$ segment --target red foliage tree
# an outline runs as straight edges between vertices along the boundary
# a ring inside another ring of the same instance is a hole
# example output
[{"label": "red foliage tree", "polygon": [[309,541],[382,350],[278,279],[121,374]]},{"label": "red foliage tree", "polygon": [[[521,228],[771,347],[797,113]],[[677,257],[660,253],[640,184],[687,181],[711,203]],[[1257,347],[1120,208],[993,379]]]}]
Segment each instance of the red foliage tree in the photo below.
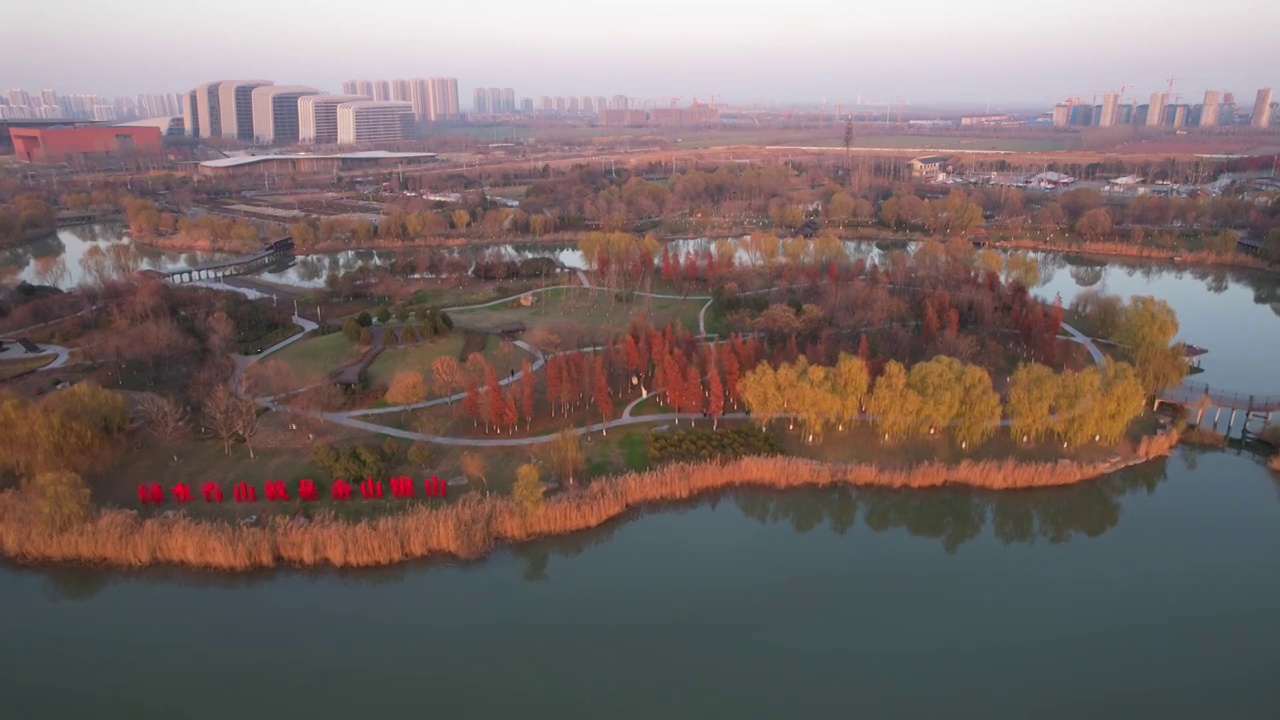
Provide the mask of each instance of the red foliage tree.
[{"label": "red foliage tree", "polygon": [[711,369],[707,378],[707,389],[708,393],[707,402],[707,412],[713,417],[713,429],[718,428],[718,417],[723,414],[724,408],[724,391],[718,371],[715,368]]},{"label": "red foliage tree", "polygon": [[475,378],[468,376],[465,381],[465,393],[462,403],[462,407],[464,414],[473,419],[473,426],[478,426],[481,410],[481,402],[479,384]]},{"label": "red foliage tree", "polygon": [[722,367],[724,374],[724,383],[734,407],[736,408],[739,392],[739,383],[741,371],[737,355],[730,351],[725,351],[720,353]]},{"label": "red foliage tree", "polygon": [[685,380],[681,395],[682,403],[682,411],[688,413],[703,413],[705,408],[705,397],[698,371],[695,367],[689,366],[685,372]]},{"label": "red foliage tree", "polygon": [[551,416],[555,418],[555,411],[556,403],[562,392],[563,376],[563,365],[562,356],[554,356],[547,361],[545,368],[547,391],[547,400],[551,409]]},{"label": "red foliage tree", "polygon": [[932,345],[937,339],[940,327],[939,319],[932,304],[926,300],[923,310],[921,336],[923,344],[927,347]]},{"label": "red foliage tree", "polygon": [[593,398],[597,409],[601,415],[603,421],[606,425],[605,434],[607,434],[607,424],[612,416],[613,404],[608,385],[608,375],[605,371],[602,363],[598,363],[593,373],[594,379]]},{"label": "red foliage tree", "polygon": [[526,419],[526,429],[530,428],[534,410],[534,388],[533,367],[532,362],[526,359],[522,365],[520,384],[521,403],[523,412]]}]

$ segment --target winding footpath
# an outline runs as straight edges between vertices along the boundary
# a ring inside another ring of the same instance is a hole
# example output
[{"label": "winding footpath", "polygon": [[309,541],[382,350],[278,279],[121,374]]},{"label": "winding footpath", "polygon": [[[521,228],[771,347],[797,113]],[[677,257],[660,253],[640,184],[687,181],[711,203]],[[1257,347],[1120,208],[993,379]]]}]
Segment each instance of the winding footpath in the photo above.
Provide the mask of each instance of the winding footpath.
[{"label": "winding footpath", "polygon": [[[463,400],[464,393],[411,404],[337,412],[316,414],[320,419],[355,429],[407,440],[468,447],[504,447],[537,445],[554,440],[560,433],[528,437],[459,438],[399,429],[361,419],[405,411],[431,408]],[[635,416],[633,409],[654,393],[647,393],[627,404],[620,418],[568,430],[579,436],[632,425],[688,421],[707,420],[707,416],[695,413],[665,413]],[[295,316],[293,320],[304,330],[255,356],[233,356],[237,367],[228,385],[243,396],[240,379],[249,366],[296,341],[318,326],[315,322]],[[558,285],[533,290],[483,303],[445,308],[448,312],[480,309],[508,303],[528,294],[568,289],[583,289],[578,285]],[[714,299],[709,296],[684,296],[638,292],[634,295],[663,299],[705,300],[698,314],[698,336],[706,340],[706,313]],[[1107,360],[1092,338],[1063,322],[1062,327],[1074,341],[1084,345],[1096,364],[1103,365]],[[530,372],[536,372],[546,364],[547,356],[524,341],[516,340],[514,344],[534,357]],[[281,395],[253,398],[256,402],[269,408],[279,409],[275,399]],[[726,420],[743,420],[751,417],[745,413],[724,413],[719,418]],[[523,370],[499,381],[499,385],[508,385],[522,379]],[[604,348],[597,346],[573,350],[567,352],[595,352]],[[586,288],[614,291],[587,283]],[[1001,425],[1009,425],[1009,419],[1001,419]],[[770,292],[766,289],[751,293]]]}]

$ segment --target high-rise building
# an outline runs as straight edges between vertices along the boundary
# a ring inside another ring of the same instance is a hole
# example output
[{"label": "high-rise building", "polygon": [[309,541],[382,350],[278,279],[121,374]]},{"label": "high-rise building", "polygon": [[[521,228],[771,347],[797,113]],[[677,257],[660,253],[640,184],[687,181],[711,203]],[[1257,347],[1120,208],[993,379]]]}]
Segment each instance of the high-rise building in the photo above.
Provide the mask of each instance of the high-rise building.
[{"label": "high-rise building", "polygon": [[1054,106],[1052,113],[1052,125],[1055,127],[1065,127],[1070,124],[1072,106],[1067,103],[1059,103]]},{"label": "high-rise building", "polygon": [[391,100],[401,102],[412,102],[411,80],[393,80],[391,83]]},{"label": "high-rise building", "polygon": [[1185,104],[1171,104],[1166,107],[1166,125],[1176,128],[1187,127],[1190,111],[1189,106]]},{"label": "high-rise building", "polygon": [[254,88],[251,95],[254,141],[261,144],[290,145],[298,142],[300,133],[299,112],[299,101],[300,97],[320,95],[320,91],[314,88],[302,86],[281,86],[269,85]]},{"label": "high-rise building", "polygon": [[1251,126],[1255,128],[1265,128],[1270,126],[1272,113],[1272,88],[1261,88],[1257,93],[1252,116]]},{"label": "high-rise building", "polygon": [[219,88],[222,82],[213,82],[200,85],[196,89],[197,115],[193,127],[198,128],[198,137],[205,138],[221,138],[222,134],[220,98]]},{"label": "high-rise building", "polygon": [[197,99],[198,91],[194,89],[183,95],[182,112],[184,123],[184,131],[186,135],[193,137],[201,137],[200,127],[198,119],[199,115]]},{"label": "high-rise building", "polygon": [[42,89],[40,94],[41,104],[45,106],[52,106],[56,107],[60,106],[58,95],[53,89]]},{"label": "high-rise building", "polygon": [[333,145],[338,142],[338,132],[337,109],[341,104],[371,100],[368,96],[350,95],[315,95],[298,97],[299,143],[306,144]]},{"label": "high-rise building", "polygon": [[373,81],[374,99],[378,101],[392,101],[392,87],[391,82],[384,80]]},{"label": "high-rise building", "polygon": [[554,112],[554,103],[551,97],[547,96],[540,96],[538,109],[542,112]]},{"label": "high-rise building", "polygon": [[354,80],[349,80],[342,83],[342,93],[348,95],[357,95],[357,90],[358,82]]},{"label": "high-rise building", "polygon": [[406,81],[409,87],[410,95],[409,100],[413,109],[415,119],[420,121],[431,119],[431,84],[429,80],[419,78]]},{"label": "high-rise building", "polygon": [[341,145],[385,143],[403,140],[413,119],[413,108],[411,103],[397,102],[358,101],[339,104],[337,108],[337,141]]},{"label": "high-rise building", "polygon": [[1218,124],[1219,114],[1219,92],[1214,90],[1207,90],[1204,95],[1204,99],[1199,118],[1198,126],[1203,127],[1213,127]]},{"label": "high-rise building", "polygon": [[358,80],[356,83],[356,94],[373,97],[375,93],[374,87],[375,83],[370,80]]},{"label": "high-rise building", "polygon": [[7,95],[10,106],[30,107],[32,105],[30,96],[25,90],[17,89],[10,89]]},{"label": "high-rise building", "polygon": [[254,89],[258,87],[272,85],[272,81],[260,80],[240,80],[238,81],[224,81],[218,84],[217,92],[220,117],[221,137],[235,139],[250,142],[254,140],[252,94]]},{"label": "high-rise building", "polygon": [[596,113],[602,112],[607,109],[608,105],[607,97],[602,96],[596,96],[594,105]]},{"label": "high-rise building", "polygon": [[1152,92],[1145,123],[1149,127],[1161,126],[1165,121],[1165,109],[1168,99],[1166,93],[1160,92]]},{"label": "high-rise building", "polygon": [[1101,108],[1097,118],[1097,123],[1099,127],[1110,127],[1116,124],[1117,118],[1117,110],[1120,98],[1119,93],[1113,92],[1109,92],[1104,94]]},{"label": "high-rise building", "polygon": [[476,115],[484,115],[489,114],[488,92],[483,88],[474,88],[473,93],[472,112]]},{"label": "high-rise building", "polygon": [[596,112],[592,98],[588,96],[583,96],[580,100],[580,104],[579,106],[582,113],[592,113]]},{"label": "high-rise building", "polygon": [[630,108],[629,98],[624,95],[615,95],[610,99],[608,107],[613,110],[625,110]]},{"label": "high-rise building", "polygon": [[534,102],[532,98],[521,98],[521,112],[525,114],[532,114],[534,111]]},{"label": "high-rise building", "polygon": [[562,114],[566,112],[567,107],[566,98],[562,96],[553,97],[554,111]]},{"label": "high-rise building", "polygon": [[502,88],[502,113],[513,114],[517,111],[516,110],[515,94],[513,88]]},{"label": "high-rise building", "polygon": [[498,88],[487,88],[487,105],[491,114],[498,114],[503,112],[502,99],[502,91]]},{"label": "high-rise building", "polygon": [[460,112],[456,77],[433,77],[428,79],[429,86],[430,108],[428,119],[433,121],[454,118],[458,117]]},{"label": "high-rise building", "polygon": [[580,112],[579,98],[575,96],[565,98],[565,112],[577,114],[576,113]]}]

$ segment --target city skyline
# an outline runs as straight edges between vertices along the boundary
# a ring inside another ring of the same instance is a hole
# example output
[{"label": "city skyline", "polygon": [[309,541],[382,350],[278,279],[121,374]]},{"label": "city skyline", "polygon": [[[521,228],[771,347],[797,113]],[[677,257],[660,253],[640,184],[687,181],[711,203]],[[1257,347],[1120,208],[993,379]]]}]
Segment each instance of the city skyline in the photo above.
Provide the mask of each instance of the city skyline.
[{"label": "city skyline", "polygon": [[[1144,0],[1117,5],[1094,0],[1031,9],[1008,0],[989,0],[978,5],[922,0],[908,14],[892,8],[851,8],[837,3],[801,0],[782,18],[771,10],[712,1],[695,5],[656,0],[644,12],[608,23],[563,0],[528,7],[506,0],[491,2],[495,22],[481,45],[465,33],[442,33],[425,47],[411,35],[421,25],[464,27],[467,21],[464,10],[403,4],[364,9],[363,22],[380,27],[381,44],[342,54],[319,53],[309,40],[318,32],[350,33],[351,19],[317,17],[292,0],[266,6],[230,0],[220,8],[229,16],[253,17],[256,22],[205,34],[184,32],[189,19],[154,0],[136,2],[151,31],[147,41],[124,46],[116,41],[128,21],[104,7],[71,7],[70,0],[53,0],[19,10],[23,20],[0,27],[0,58],[11,71],[0,85],[31,88],[66,87],[107,96],[134,95],[139,87],[187,88],[207,77],[277,77],[280,81],[338,92],[342,81],[355,77],[388,78],[445,75],[459,78],[459,95],[469,99],[476,87],[521,87],[521,96],[627,94],[633,97],[694,96],[739,104],[850,101],[857,95],[894,102],[1032,107],[1049,105],[1066,96],[1130,87],[1158,90],[1174,75],[1183,93],[1223,87],[1245,97],[1274,84],[1265,63],[1257,63],[1256,48],[1267,46],[1267,29],[1280,19],[1280,8],[1238,0],[1225,0],[1211,7],[1171,7]],[[46,32],[32,33],[32,27],[55,28],[70,52],[48,53]],[[308,33],[281,35],[277,29],[296,25],[305,16]],[[1141,31],[1158,18],[1159,34]],[[156,53],[174,58],[157,64]],[[636,52],[617,52],[631,44]]]}]

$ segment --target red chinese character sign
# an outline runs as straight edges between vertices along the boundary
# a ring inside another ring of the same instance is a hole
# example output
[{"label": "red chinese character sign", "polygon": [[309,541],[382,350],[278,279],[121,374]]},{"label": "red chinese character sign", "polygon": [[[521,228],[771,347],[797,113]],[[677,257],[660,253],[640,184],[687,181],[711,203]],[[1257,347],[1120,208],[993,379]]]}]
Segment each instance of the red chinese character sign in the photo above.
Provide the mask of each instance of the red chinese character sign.
[{"label": "red chinese character sign", "polygon": [[[307,477],[297,481],[295,489],[290,482],[275,479],[262,482],[262,496],[265,501],[281,503],[297,501],[312,502],[322,500],[323,490],[317,482]],[[183,504],[195,501],[198,497],[189,483],[178,482],[167,489],[156,481],[138,484],[137,492],[140,503],[144,505],[159,505],[169,501]],[[384,500],[384,481],[371,478],[367,478],[354,483],[339,479],[332,480],[328,488],[328,498],[333,501],[350,501],[358,495],[360,500]],[[418,489],[413,479],[407,476],[396,476],[388,480],[391,498],[404,500],[418,497]],[[231,486],[231,499],[237,503],[255,503],[259,501],[258,488],[253,484],[242,481]],[[222,503],[224,499],[224,486],[214,482],[203,482],[198,485],[199,497],[206,503]],[[429,497],[447,497],[447,483],[434,476],[422,482],[422,495]]]}]

